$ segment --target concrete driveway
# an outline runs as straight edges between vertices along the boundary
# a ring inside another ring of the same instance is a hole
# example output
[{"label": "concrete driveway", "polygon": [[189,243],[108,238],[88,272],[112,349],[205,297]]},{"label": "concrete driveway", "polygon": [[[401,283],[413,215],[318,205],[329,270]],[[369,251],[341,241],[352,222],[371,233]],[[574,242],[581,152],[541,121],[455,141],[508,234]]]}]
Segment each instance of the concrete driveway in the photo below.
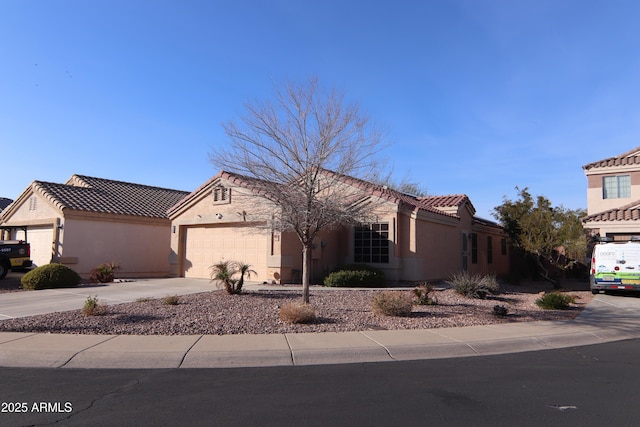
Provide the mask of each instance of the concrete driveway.
[{"label": "concrete driveway", "polygon": [[[0,320],[55,312],[81,309],[89,296],[97,296],[100,301],[109,305],[135,301],[141,298],[160,298],[171,295],[183,295],[210,291],[216,289],[216,285],[205,279],[171,278],[164,278],[160,279],[139,279],[131,282],[88,285],[75,288],[56,289],[0,293]],[[5,280],[16,280],[17,273],[10,273]]]}]

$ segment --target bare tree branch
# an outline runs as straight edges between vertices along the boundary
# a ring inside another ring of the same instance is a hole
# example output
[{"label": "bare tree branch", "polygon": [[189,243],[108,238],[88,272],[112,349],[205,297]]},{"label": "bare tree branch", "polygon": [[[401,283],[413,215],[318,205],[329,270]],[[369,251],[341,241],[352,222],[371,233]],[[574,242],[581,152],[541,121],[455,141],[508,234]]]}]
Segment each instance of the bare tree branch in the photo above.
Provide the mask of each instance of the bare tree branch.
[{"label": "bare tree branch", "polygon": [[309,275],[313,240],[321,230],[364,221],[371,215],[372,206],[363,191],[355,186],[345,184],[345,176],[351,176],[370,182],[381,182],[379,154],[384,147],[382,133],[360,110],[359,105],[346,103],[343,94],[334,89],[326,91],[319,85],[317,77],[301,83],[288,82],[276,91],[273,100],[245,104],[246,112],[237,120],[222,125],[229,139],[229,144],[210,153],[210,161],[221,169],[256,179],[252,184],[254,192],[272,203],[261,214],[265,223],[273,229],[294,231],[301,243],[303,251],[303,300],[309,302]]}]

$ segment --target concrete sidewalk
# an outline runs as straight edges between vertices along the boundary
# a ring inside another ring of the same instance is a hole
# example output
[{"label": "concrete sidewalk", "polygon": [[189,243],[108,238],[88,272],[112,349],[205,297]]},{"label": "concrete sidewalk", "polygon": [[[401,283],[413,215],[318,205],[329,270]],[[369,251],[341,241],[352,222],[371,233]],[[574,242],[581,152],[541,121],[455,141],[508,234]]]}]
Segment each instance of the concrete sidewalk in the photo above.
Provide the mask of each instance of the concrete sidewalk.
[{"label": "concrete sidewalk", "polygon": [[531,351],[595,344],[640,337],[640,299],[631,297],[598,295],[576,320],[513,323],[494,325],[423,330],[371,331],[336,333],[310,333],[265,335],[185,336],[79,335],[22,333],[0,333],[0,366],[13,367],[84,368],[204,368],[307,365],[393,361],[462,357]]}]

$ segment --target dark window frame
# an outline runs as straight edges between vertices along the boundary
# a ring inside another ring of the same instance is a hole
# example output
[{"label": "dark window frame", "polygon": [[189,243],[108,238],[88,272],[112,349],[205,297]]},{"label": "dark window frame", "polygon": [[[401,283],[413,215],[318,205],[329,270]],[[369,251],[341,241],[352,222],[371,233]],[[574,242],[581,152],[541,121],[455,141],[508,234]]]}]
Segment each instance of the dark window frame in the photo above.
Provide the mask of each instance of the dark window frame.
[{"label": "dark window frame", "polygon": [[389,237],[390,230],[389,223],[381,222],[355,227],[354,232],[354,263],[388,264],[390,261],[390,242]]}]

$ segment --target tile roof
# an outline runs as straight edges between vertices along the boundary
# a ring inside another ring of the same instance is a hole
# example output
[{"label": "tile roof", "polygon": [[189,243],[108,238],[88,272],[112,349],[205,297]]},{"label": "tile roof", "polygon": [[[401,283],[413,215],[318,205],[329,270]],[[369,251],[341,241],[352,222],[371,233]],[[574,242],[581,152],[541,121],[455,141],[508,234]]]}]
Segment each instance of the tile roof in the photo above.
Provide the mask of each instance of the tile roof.
[{"label": "tile roof", "polygon": [[0,212],[9,205],[11,204],[13,200],[8,198],[0,197]]},{"label": "tile roof", "polygon": [[[375,184],[368,181],[327,170],[323,172],[336,176],[340,180],[373,195],[377,196],[408,209],[426,211],[440,215],[449,217],[458,218],[458,215],[452,214],[444,211],[437,208],[437,206],[446,207],[458,206],[467,201],[471,204],[468,197],[464,195],[438,196],[425,197],[421,198],[394,190],[382,185]],[[188,203],[189,200],[204,189],[212,182],[219,178],[223,178],[242,187],[251,189],[259,195],[261,184],[267,181],[226,171],[221,171],[189,195],[168,210],[168,215],[172,214]]]},{"label": "tile roof", "polygon": [[429,206],[438,207],[458,207],[468,202],[471,203],[467,195],[461,194],[457,194],[455,195],[434,196],[430,196],[422,197],[418,198],[419,201]]},{"label": "tile roof", "polygon": [[61,184],[39,181],[33,181],[32,186],[33,192],[37,191],[62,210],[66,209],[91,212],[116,214],[157,218],[167,218],[166,211],[170,207],[189,194],[188,192],[149,186],[80,175],[73,175],[65,184]]},{"label": "tile roof", "polygon": [[640,164],[640,147],[637,147],[632,150],[628,151],[617,156],[590,163],[583,166],[583,170],[589,170],[595,168],[617,166]]},{"label": "tile roof", "polygon": [[581,219],[583,223],[592,222],[615,221],[635,221],[640,220],[640,199],[631,203],[621,207],[612,209],[587,216]]}]

